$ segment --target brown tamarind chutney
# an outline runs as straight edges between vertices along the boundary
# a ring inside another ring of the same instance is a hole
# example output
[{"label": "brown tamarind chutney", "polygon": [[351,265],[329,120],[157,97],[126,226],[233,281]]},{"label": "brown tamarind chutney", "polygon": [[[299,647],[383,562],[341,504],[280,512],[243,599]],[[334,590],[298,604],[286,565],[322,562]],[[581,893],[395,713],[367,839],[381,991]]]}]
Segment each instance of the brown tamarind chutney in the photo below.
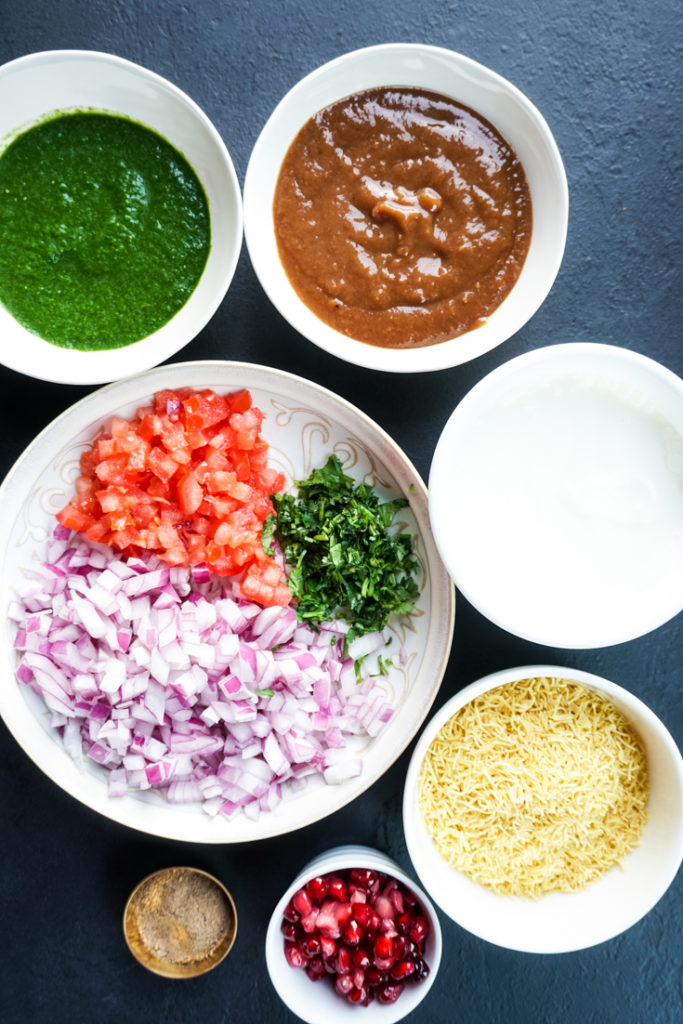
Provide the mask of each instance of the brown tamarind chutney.
[{"label": "brown tamarind chutney", "polygon": [[323,321],[352,338],[375,345],[396,348],[425,346],[453,338],[481,325],[500,304],[517,281],[529,248],[532,226],[531,196],[523,167],[511,147],[487,120],[446,96],[413,88],[383,87],[356,93],[319,111],[302,127],[286,154],[277,180],[273,212],[279,255],[288,278],[303,302]]}]

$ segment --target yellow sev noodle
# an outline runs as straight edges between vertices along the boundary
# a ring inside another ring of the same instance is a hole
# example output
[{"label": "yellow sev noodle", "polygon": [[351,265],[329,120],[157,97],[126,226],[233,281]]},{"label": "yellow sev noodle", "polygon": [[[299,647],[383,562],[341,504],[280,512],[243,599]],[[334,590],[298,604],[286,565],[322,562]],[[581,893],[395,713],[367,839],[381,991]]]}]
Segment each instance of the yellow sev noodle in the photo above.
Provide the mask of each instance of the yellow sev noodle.
[{"label": "yellow sev noodle", "polygon": [[428,747],[419,778],[419,803],[426,826],[442,858],[474,880],[502,894],[536,898],[552,890],[569,891],[580,889],[608,871],[638,844],[647,816],[648,784],[647,759],[641,739],[620,711],[609,701],[575,682],[554,678],[537,678],[517,681],[486,692],[468,703],[446,723]]}]

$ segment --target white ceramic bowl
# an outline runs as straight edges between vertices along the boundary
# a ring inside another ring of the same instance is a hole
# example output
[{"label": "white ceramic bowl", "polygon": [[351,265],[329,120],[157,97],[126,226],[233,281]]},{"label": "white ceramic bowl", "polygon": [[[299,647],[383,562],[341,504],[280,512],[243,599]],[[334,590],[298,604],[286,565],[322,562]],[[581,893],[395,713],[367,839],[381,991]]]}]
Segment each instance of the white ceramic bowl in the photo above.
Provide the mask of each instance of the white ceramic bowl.
[{"label": "white ceramic bowl", "polygon": [[639,354],[613,346],[577,342],[535,350],[503,364],[478,383],[459,404],[444,427],[435,451],[429,478],[430,516],[439,551],[457,587],[483,615],[510,632],[535,642],[563,648],[594,648],[618,643],[643,635],[673,617],[683,608],[683,382],[666,368]]},{"label": "white ceramic bowl", "polygon": [[[556,277],[564,251],[568,212],[567,182],[560,154],[550,131],[539,111],[516,87],[491,70],[462,55],[438,47],[396,43],[369,47],[346,54],[320,67],[295,85],[277,106],[256,141],[244,182],[245,234],[249,255],[261,284],[275,306],[296,330],[326,351],[360,366],[397,372],[430,371],[461,364],[494,348],[520,329],[542,304]],[[533,233],[529,252],[519,279],[508,296],[483,326],[451,340],[434,345],[412,349],[388,349],[353,340],[323,323],[296,295],[279,260],[273,222],[273,198],[282,160],[299,130],[317,111],[355,92],[386,85],[412,86],[442,93],[475,110],[491,122],[514,149],[524,167],[531,192],[533,209]]]},{"label": "white ceramic bowl", "polygon": [[[370,1024],[394,1024],[413,1011],[425,998],[437,975],[442,953],[442,934],[436,911],[428,896],[399,867],[392,859],[378,850],[359,845],[345,845],[328,850],[308,863],[289,886],[276,906],[270,920],[266,937],[266,962],[271,980],[279,996],[292,1012],[309,1024],[342,1024],[357,1019],[359,1013]],[[356,867],[380,871],[402,882],[419,899],[430,925],[430,932],[425,944],[425,959],[431,970],[424,982],[407,985],[396,1003],[384,1005],[375,1000],[366,1007],[353,1006],[335,992],[327,979],[316,982],[310,980],[303,969],[292,968],[287,962],[284,953],[284,942],[280,929],[285,908],[297,889],[313,877]]]},{"label": "white ceramic bowl", "polygon": [[35,53],[0,66],[0,153],[19,134],[55,111],[86,109],[126,116],[160,134],[187,159],[200,180],[208,200],[211,226],[211,247],[207,263],[193,294],[170,321],[150,336],[119,349],[90,352],[65,349],[49,343],[26,330],[0,305],[0,363],[29,376],[60,383],[89,384],[106,382],[129,376],[161,363],[191,341],[208,322],[225,295],[236,266],[242,242],[242,209],[240,188],[229,153],[214,126],[196,104],[186,94],[159,75],[117,56],[92,51],[60,50]]},{"label": "white ceramic bowl", "polygon": [[[507,948],[534,953],[559,953],[582,949],[610,939],[636,923],[656,904],[674,879],[683,858],[683,759],[668,730],[647,706],[621,686],[585,671],[555,666],[539,665],[502,670],[472,683],[445,704],[427,724],[415,748],[406,777],[403,806],[403,821],[409,854],[417,874],[440,908],[462,927],[485,940]],[[606,697],[628,718],[645,744],[648,759],[650,792],[647,821],[639,846],[625,857],[625,868],[616,867],[583,890],[573,893],[550,893],[538,900],[502,896],[470,880],[465,874],[454,869],[440,856],[427,831],[419,807],[417,791],[420,770],[428,747],[441,728],[459,709],[486,691],[522,679],[548,676],[565,678],[578,683]]]},{"label": "white ceramic bowl", "polygon": [[376,738],[353,736],[348,741],[349,756],[363,758],[362,775],[337,785],[322,785],[322,778],[310,778],[304,789],[288,791],[276,809],[254,821],[241,814],[229,820],[220,815],[212,819],[196,805],[169,804],[157,790],[111,799],[107,796],[106,771],[89,759],[81,767],[71,759],[49,723],[45,706],[30,689],[17,683],[13,631],[5,613],[0,634],[0,713],[17,741],[50,778],[81,802],[109,818],[139,830],[177,840],[224,843],[242,842],[287,833],[327,816],[359,795],[382,775],[411,741],[432,705],[446,667],[452,639],[455,607],[453,588],[431,538],[425,486],[409,460],[381,428],[348,402],[304,379],[267,367],[216,361],[168,365],[91,393],[60,416],[37,437],[14,466],[0,488],[3,528],[0,532],[0,591],[6,610],[14,587],[30,564],[45,557],[45,540],[56,513],[72,495],[80,455],[116,413],[128,418],[158,390],[183,387],[212,388],[223,393],[246,387],[265,416],[261,434],[269,445],[270,462],[284,473],[289,481],[305,478],[333,452],[339,456],[349,474],[372,485],[383,496],[407,495],[410,505],[399,513],[396,523],[411,533],[420,567],[416,579],[421,593],[410,616],[388,623],[393,642],[389,673],[377,683],[396,712]]}]

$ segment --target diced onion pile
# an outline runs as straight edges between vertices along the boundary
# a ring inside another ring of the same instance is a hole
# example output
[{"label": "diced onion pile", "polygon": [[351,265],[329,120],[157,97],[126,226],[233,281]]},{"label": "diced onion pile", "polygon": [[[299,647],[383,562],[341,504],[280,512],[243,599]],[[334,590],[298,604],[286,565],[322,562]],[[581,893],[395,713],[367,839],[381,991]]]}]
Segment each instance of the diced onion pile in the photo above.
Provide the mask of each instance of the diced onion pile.
[{"label": "diced onion pile", "polygon": [[345,623],[322,624],[317,632],[299,624],[292,608],[262,607],[239,596],[239,582],[213,579],[204,567],[168,567],[151,555],[125,561],[104,545],[92,544],[57,526],[48,544],[48,561],[29,568],[17,599],[10,605],[10,617],[18,624],[15,645],[21,655],[16,677],[41,696],[50,712],[50,724],[60,731],[65,747],[78,763],[85,754],[108,770],[108,794],[117,798],[130,790],[161,789],[170,803],[199,802],[207,814],[232,816],[242,809],[251,819],[276,807],[283,795],[283,784],[304,785],[306,776],[320,774],[330,784],[360,775],[363,763],[346,748],[345,736],[364,733],[374,737],[393,714],[382,690],[371,677],[358,681],[354,659],[384,647],[384,633],[367,635],[351,644],[346,658],[343,654]]}]

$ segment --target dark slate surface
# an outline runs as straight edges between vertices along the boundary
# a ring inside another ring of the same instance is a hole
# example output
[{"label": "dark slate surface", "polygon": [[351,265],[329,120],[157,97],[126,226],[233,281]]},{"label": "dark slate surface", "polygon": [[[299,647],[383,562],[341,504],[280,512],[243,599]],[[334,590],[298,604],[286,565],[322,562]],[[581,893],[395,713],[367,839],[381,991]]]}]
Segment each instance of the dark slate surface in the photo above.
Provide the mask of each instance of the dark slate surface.
[{"label": "dark slate surface", "polygon": [[[426,478],[438,434],[455,404],[481,376],[510,357],[548,343],[595,339],[646,353],[681,374],[683,361],[678,313],[681,219],[678,182],[681,155],[674,124],[679,99],[680,23],[669,0],[606,0],[594,6],[570,0],[406,2],[378,5],[362,0],[340,0],[329,8],[309,0],[256,0],[248,4],[211,0],[89,1],[5,0],[0,21],[0,62],[40,49],[87,48],[114,52],[150,67],[189,92],[222,132],[242,181],[250,150],[272,107],[299,78],[326,60],[365,44],[408,40],[448,46],[488,65],[514,82],[540,108],[552,128],[565,161],[570,187],[570,227],[565,258],[552,293],[531,322],[503,347],[465,366],[431,375],[381,377],[322,354],[288,327],[265,299],[244,251],[231,290],[209,326],[177,358],[232,358],[273,365],[312,378],[360,406],[396,439]],[[267,918],[283,887],[310,856],[344,840],[366,843],[388,851],[410,872],[400,819],[402,785],[410,750],[357,802],[322,822],[284,838],[238,847],[211,847],[158,840],[103,820],[68,796],[38,771],[0,723],[2,858],[0,1017],[6,1024],[97,1021],[103,1024],[277,1023],[294,1022],[269,985],[262,956]],[[431,994],[412,1020],[445,1024],[461,1020],[485,1024],[671,1024],[682,1019],[680,978],[683,893],[679,877],[654,910],[625,934],[596,948],[561,956],[523,955],[486,944],[444,918],[445,960]],[[216,972],[191,982],[168,982],[148,974],[133,961],[122,942],[121,915],[127,894],[140,877],[157,867],[186,862],[211,870],[226,880],[238,905],[240,928],[235,950]],[[588,669],[618,681],[644,698],[681,742],[681,617],[641,640],[596,652],[557,652],[518,640],[490,625],[460,597],[452,657],[435,706],[484,673],[512,665],[545,660]],[[89,389],[44,384],[0,368],[0,472],[5,472],[38,430]]]}]

